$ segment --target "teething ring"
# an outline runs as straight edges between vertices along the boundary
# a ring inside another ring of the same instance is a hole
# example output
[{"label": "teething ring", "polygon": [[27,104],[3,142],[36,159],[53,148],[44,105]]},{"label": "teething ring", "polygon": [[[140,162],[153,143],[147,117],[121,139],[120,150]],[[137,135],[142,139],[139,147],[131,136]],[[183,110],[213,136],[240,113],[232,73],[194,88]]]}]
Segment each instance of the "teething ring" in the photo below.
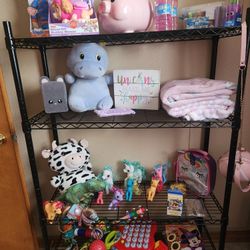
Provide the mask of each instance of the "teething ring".
[{"label": "teething ring", "polygon": [[168,235],[167,238],[168,242],[174,242],[176,239],[176,234],[172,233]]},{"label": "teething ring", "polygon": [[172,243],[171,246],[171,250],[180,250],[181,246],[179,242],[176,241]]}]

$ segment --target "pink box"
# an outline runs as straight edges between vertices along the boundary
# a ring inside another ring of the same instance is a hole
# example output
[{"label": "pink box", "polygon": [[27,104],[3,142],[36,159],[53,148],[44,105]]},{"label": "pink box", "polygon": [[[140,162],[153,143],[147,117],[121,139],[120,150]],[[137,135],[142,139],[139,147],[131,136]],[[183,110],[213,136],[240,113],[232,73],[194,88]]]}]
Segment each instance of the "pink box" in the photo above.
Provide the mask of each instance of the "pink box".
[{"label": "pink box", "polygon": [[78,35],[95,34],[99,34],[99,28],[98,21],[94,7],[94,0],[49,0],[49,30],[50,36],[71,36]]}]

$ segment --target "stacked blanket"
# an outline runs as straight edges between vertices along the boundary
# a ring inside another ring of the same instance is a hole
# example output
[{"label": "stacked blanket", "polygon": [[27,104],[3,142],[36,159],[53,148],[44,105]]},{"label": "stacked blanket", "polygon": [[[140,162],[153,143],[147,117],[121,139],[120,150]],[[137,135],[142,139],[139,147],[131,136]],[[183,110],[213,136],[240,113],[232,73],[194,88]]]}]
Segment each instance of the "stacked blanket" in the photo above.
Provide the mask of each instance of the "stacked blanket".
[{"label": "stacked blanket", "polygon": [[236,89],[236,85],[231,82],[219,80],[214,80],[203,78],[194,78],[196,79],[182,80],[176,80],[165,83],[161,89],[160,97],[163,104],[163,108],[167,111],[170,116],[177,117],[183,117],[188,120],[198,121],[216,119],[222,119],[226,118],[233,112],[234,108],[234,101],[231,100],[231,96],[235,93]]}]

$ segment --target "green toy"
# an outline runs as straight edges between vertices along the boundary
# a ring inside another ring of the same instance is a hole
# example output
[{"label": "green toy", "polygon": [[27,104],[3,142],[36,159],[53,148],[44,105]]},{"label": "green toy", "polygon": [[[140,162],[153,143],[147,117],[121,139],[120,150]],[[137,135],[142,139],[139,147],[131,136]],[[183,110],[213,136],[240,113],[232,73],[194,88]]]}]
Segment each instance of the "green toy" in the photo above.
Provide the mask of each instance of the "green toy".
[{"label": "green toy", "polygon": [[92,179],[87,182],[83,183],[75,184],[77,185],[72,186],[66,190],[66,192],[59,196],[56,200],[64,201],[73,204],[79,204],[83,206],[84,207],[88,207],[94,194],[105,189],[105,183],[103,180],[97,179]]}]

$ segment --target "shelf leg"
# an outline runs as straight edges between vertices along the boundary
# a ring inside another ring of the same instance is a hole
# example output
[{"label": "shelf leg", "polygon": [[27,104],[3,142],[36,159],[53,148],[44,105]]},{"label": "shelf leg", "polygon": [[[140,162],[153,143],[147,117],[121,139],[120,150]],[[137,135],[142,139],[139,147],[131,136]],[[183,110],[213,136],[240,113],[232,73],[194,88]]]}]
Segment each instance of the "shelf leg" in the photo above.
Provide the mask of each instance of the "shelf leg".
[{"label": "shelf leg", "polygon": [[[210,75],[210,79],[215,79],[216,74],[217,58],[218,45],[219,39],[218,37],[214,37],[212,40],[212,47],[211,58]],[[203,150],[208,152],[209,148],[210,130],[210,123],[206,123],[206,128],[204,130]]]},{"label": "shelf leg", "polygon": [[[38,47],[40,48],[41,62],[42,60],[43,73],[45,76],[50,77],[49,70],[48,62],[47,57],[46,48],[47,47],[43,46]],[[52,127],[53,138],[57,141],[57,144],[59,144],[59,138],[57,129],[56,116],[55,114],[50,114],[50,116]]]},{"label": "shelf leg", "polygon": [[35,192],[38,210],[38,212],[41,229],[45,250],[49,250],[49,243],[46,222],[43,210],[43,200],[40,188],[39,180],[36,163],[34,150],[32,138],[30,125],[28,117],[26,104],[25,99],[19,67],[16,52],[14,45],[13,37],[10,22],[3,22],[5,34],[6,48],[8,49],[11,66],[15,85],[16,92],[18,100],[20,113],[22,121],[22,125],[23,131],[25,135],[25,139],[28,153],[32,176]]}]

